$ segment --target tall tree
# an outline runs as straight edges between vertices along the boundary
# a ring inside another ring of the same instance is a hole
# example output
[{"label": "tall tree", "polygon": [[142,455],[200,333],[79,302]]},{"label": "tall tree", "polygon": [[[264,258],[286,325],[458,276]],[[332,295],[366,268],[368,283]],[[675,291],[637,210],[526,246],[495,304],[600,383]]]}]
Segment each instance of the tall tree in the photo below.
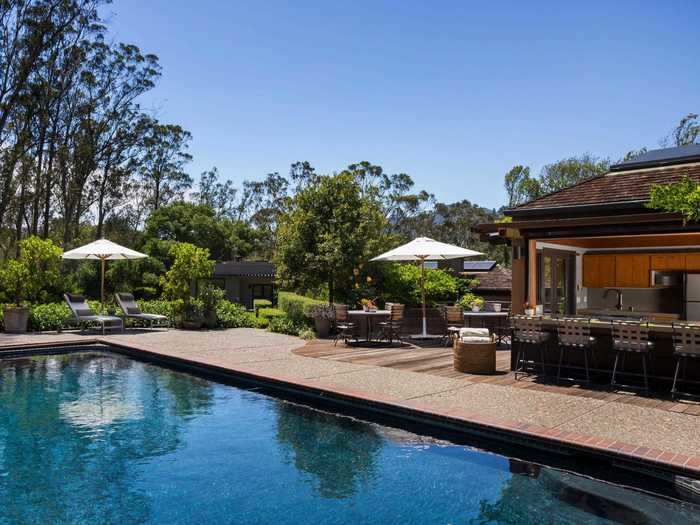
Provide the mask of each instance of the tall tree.
[{"label": "tall tree", "polygon": [[338,291],[346,289],[353,276],[353,270],[368,259],[371,253],[377,253],[382,241],[386,222],[375,200],[363,194],[361,184],[348,172],[335,175],[319,177],[318,183],[304,188],[293,197],[289,209],[280,219],[276,258],[279,277],[284,286],[300,289],[310,289],[327,286],[329,302],[333,302]]},{"label": "tall tree", "polygon": [[191,161],[192,157],[187,151],[191,138],[191,134],[178,125],[168,124],[162,124],[156,121],[152,121],[144,139],[144,153],[140,160],[139,171],[145,196],[145,207],[150,210],[156,210],[163,205],[169,203],[173,200],[182,198],[185,191],[192,186],[192,179],[184,170],[185,166]]}]

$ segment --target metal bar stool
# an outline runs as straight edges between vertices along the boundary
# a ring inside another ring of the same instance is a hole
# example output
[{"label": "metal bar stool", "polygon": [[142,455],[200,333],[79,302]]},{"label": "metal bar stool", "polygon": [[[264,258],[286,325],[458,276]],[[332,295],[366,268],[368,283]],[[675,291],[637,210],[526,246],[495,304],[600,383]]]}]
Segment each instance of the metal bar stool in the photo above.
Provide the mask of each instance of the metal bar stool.
[{"label": "metal bar stool", "polygon": [[[542,373],[542,377],[546,379],[545,349],[551,337],[550,333],[543,331],[542,326],[542,319],[523,316],[513,316],[512,321],[512,339],[513,344],[517,344],[518,349],[517,351],[514,375],[517,381],[519,375],[530,375],[530,368],[534,368],[540,366]],[[539,349],[540,361],[530,360],[527,357],[527,349],[528,345],[537,345]]]},{"label": "metal bar stool", "polygon": [[558,343],[560,351],[558,368],[557,373],[557,383],[559,383],[561,378],[561,370],[565,351],[579,352],[583,353],[586,378],[586,383],[590,383],[589,352],[592,352],[597,339],[590,335],[590,319],[563,318],[556,321]]},{"label": "metal bar stool", "polygon": [[623,359],[622,367],[624,368],[625,356],[630,353],[641,355],[644,381],[644,389],[647,394],[649,392],[648,371],[649,362],[648,361],[649,353],[654,346],[653,342],[649,340],[649,331],[648,322],[618,321],[612,321],[613,348],[615,349],[616,354],[611,381],[611,388],[618,386],[630,386],[616,383],[616,377],[618,370],[619,357],[622,355]]},{"label": "metal bar stool", "polygon": [[683,376],[682,380],[685,379],[685,370],[688,358],[700,358],[700,326],[696,325],[678,324],[674,323],[672,326],[673,330],[673,338],[674,354],[677,358],[671,394],[674,400],[678,394],[685,395],[691,395],[677,390],[677,385],[681,368],[683,368]]},{"label": "metal bar stool", "polygon": [[459,336],[460,330],[464,325],[464,312],[462,306],[444,306],[442,309],[442,315],[444,324],[443,345],[455,339],[454,338]]}]

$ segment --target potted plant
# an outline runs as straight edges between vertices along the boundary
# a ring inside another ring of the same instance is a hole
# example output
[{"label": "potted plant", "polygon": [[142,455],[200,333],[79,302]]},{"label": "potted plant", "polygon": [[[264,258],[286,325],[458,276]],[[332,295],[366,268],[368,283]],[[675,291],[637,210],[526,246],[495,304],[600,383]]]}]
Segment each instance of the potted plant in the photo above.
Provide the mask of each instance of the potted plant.
[{"label": "potted plant", "polygon": [[201,287],[199,295],[202,305],[202,314],[204,325],[208,328],[212,329],[217,327],[218,323],[217,310],[218,305],[224,297],[224,291],[220,288],[211,284],[207,284]]},{"label": "potted plant", "polygon": [[476,297],[471,300],[470,305],[471,308],[473,312],[479,312],[483,306],[484,302],[483,298],[479,297]]},{"label": "potted plant", "polygon": [[25,286],[27,281],[30,277],[28,268],[25,264],[17,260],[7,260],[0,274],[3,287],[8,295],[12,298],[15,306],[6,306],[3,310],[5,331],[11,333],[23,333],[27,331],[30,308],[23,304],[25,296]]},{"label": "potted plant", "polygon": [[312,307],[309,314],[314,321],[315,329],[317,337],[322,338],[328,337],[330,333],[331,322],[335,317],[335,310],[331,305],[325,304],[319,304]]},{"label": "potted plant", "polygon": [[377,308],[375,300],[367,298],[363,298],[360,302],[364,311],[376,311]]},{"label": "potted plant", "polygon": [[182,327],[187,330],[197,330],[201,329],[204,323],[204,319],[202,303],[199,299],[192,299],[184,304],[184,314],[182,322]]},{"label": "potted plant", "polygon": [[535,314],[535,305],[531,304],[527,301],[524,305],[524,311],[525,315],[529,317],[533,317]]}]

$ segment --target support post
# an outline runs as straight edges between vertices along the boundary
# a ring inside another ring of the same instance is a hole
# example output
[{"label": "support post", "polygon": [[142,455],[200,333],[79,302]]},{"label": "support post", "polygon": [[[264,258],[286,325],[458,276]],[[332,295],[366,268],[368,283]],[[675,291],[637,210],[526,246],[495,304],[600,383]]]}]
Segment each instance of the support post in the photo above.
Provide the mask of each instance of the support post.
[{"label": "support post", "polygon": [[530,239],[528,243],[528,302],[531,307],[535,308],[537,301],[537,253],[536,240]]}]

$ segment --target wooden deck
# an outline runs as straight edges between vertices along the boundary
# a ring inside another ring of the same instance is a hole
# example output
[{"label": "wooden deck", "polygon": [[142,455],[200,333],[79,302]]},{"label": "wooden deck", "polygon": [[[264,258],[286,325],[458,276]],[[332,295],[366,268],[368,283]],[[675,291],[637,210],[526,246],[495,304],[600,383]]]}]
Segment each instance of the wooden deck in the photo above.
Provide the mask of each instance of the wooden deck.
[{"label": "wooden deck", "polygon": [[463,379],[468,382],[510,386],[557,393],[607,401],[614,401],[690,415],[700,416],[700,403],[696,400],[674,400],[655,393],[650,396],[646,396],[636,391],[619,390],[611,391],[604,385],[584,385],[573,382],[564,382],[560,385],[541,381],[535,377],[516,380],[510,369],[510,348],[498,349],[496,361],[497,373],[493,375],[479,375],[459,373],[453,369],[452,348],[431,346],[423,347],[412,344],[368,347],[345,345],[340,341],[335,347],[330,340],[316,340],[292,352],[300,356],[365,365],[378,366],[456,379]]}]

